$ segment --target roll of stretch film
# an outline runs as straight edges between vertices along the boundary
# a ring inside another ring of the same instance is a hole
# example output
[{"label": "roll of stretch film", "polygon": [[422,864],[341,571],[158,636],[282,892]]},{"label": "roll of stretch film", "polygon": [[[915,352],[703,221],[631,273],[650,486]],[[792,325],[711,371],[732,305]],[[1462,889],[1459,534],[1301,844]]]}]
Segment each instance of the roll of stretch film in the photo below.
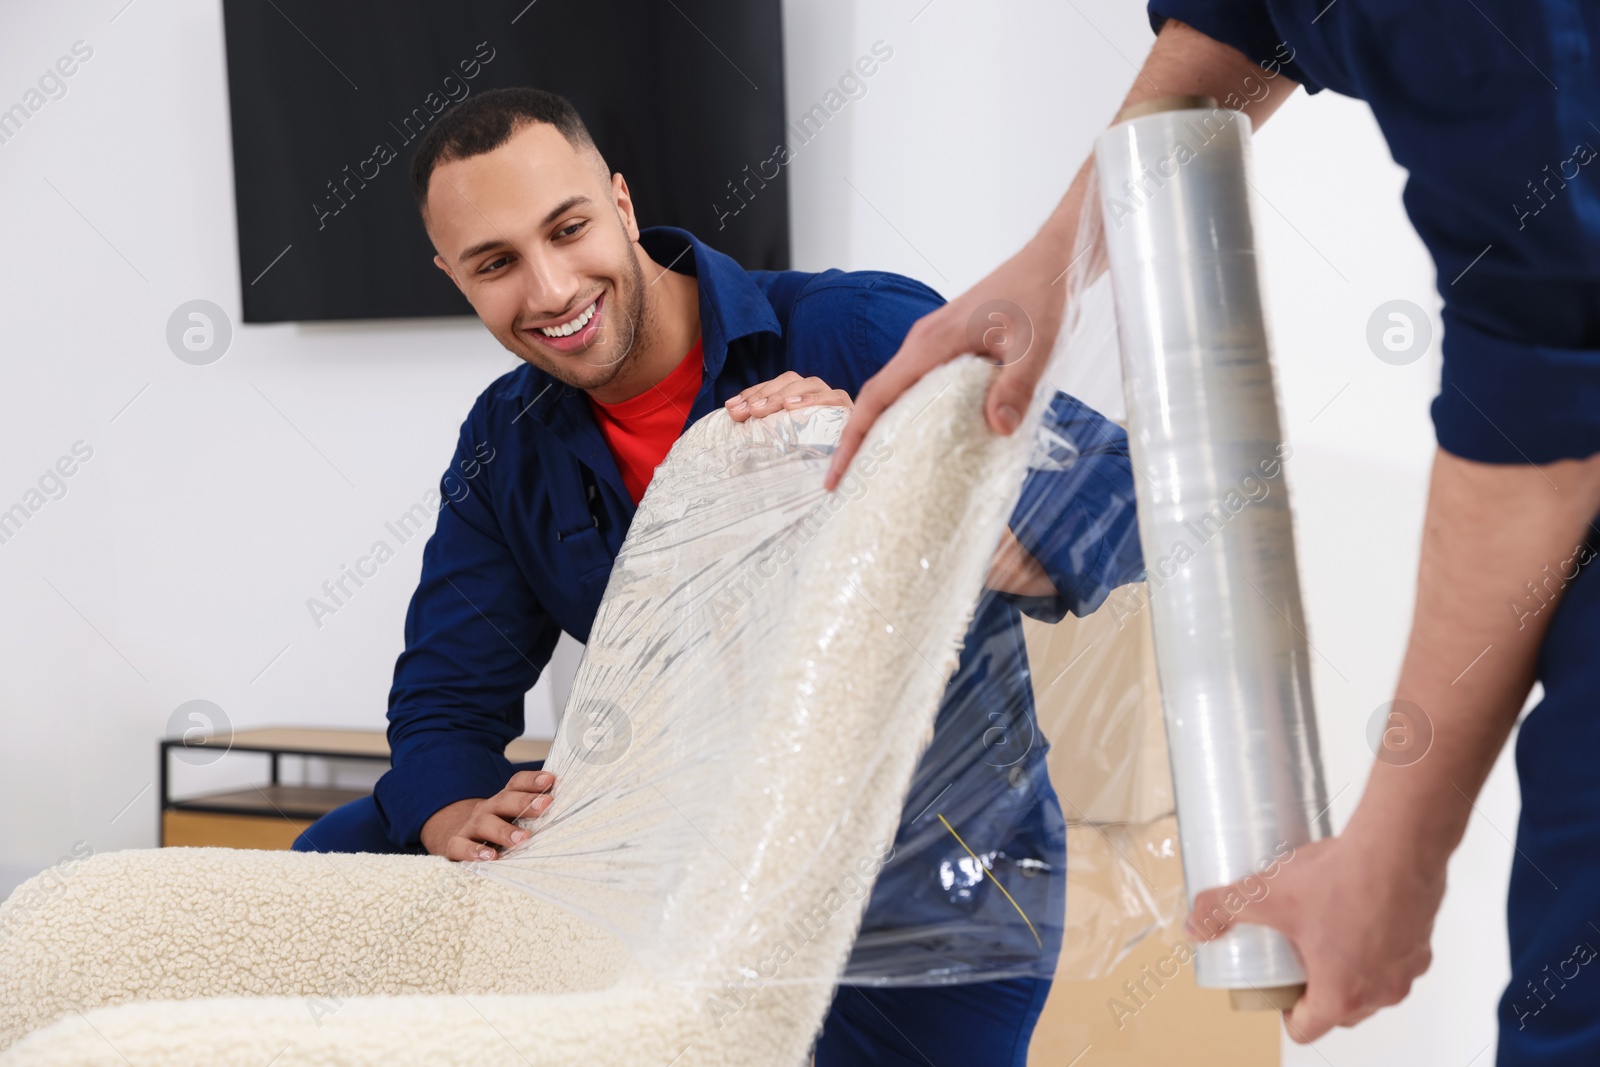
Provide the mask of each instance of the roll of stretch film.
[{"label": "roll of stretch film", "polygon": [[[1252,896],[1272,892],[1272,877],[1300,846],[1329,835],[1284,458],[1249,199],[1250,119],[1200,98],[1179,98],[1126,111],[1097,141],[1095,152],[1100,218],[1116,307],[1139,515],[1188,896],[1255,874]],[[1282,1007],[1292,1003],[1305,981],[1300,962],[1286,939],[1265,925],[1239,924],[1196,950],[1196,983],[1235,991],[1235,1006]]]}]

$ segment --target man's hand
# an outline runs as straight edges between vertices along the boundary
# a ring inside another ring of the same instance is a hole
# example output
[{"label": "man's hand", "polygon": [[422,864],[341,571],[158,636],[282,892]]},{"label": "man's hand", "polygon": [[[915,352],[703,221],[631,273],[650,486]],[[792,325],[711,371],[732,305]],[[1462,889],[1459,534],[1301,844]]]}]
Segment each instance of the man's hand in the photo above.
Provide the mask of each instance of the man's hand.
[{"label": "man's hand", "polygon": [[1336,837],[1298,847],[1270,876],[1254,875],[1226,887],[1208,889],[1198,895],[1187,925],[1193,941],[1210,941],[1236,923],[1256,923],[1278,929],[1296,948],[1307,976],[1306,992],[1293,1009],[1282,1014],[1291,1039],[1302,1044],[1316,1040],[1335,1026],[1354,1026],[1381,1008],[1399,1003],[1431,962],[1430,936],[1446,885],[1443,863],[1421,862],[1391,841]]},{"label": "man's hand", "polygon": [[1340,836],[1300,848],[1251,894],[1251,879],[1199,894],[1190,923],[1196,939],[1208,939],[1219,930],[1217,918],[1255,922],[1281,930],[1296,947],[1307,973],[1307,993],[1285,1019],[1292,1039],[1308,1043],[1338,1025],[1352,1026],[1380,1008],[1399,1002],[1432,961],[1428,941],[1444,893],[1446,865],[1475,809],[1472,804],[1518,717],[1535,678],[1537,653],[1561,593],[1529,619],[1507,609],[1507,593],[1574,556],[1592,534],[1590,523],[1600,506],[1600,457],[1540,465],[1472,463],[1439,449],[1436,453],[1425,516],[1412,632],[1394,696],[1413,704],[1430,729],[1431,743],[1422,754],[1395,760],[1380,749],[1356,810]]},{"label": "man's hand", "polygon": [[552,773],[543,771],[521,771],[513,775],[504,789],[490,798],[462,800],[440,809],[423,825],[421,842],[430,854],[443,856],[454,861],[493,860],[503,850],[529,838],[530,832],[512,823],[515,818],[541,815],[553,801],[549,793],[556,779]]},{"label": "man's hand", "polygon": [[[993,432],[1010,435],[1019,424],[1047,363],[1064,315],[1066,290],[1063,278],[1074,230],[1047,229],[967,292],[914,323],[897,353],[860,391],[854,412],[846,425],[824,484],[830,491],[835,488],[871,426],[887,407],[932,369],[965,353],[982,354],[999,363],[984,406],[986,420]],[[1083,196],[1087,162],[1067,196],[1072,205],[1057,212],[1075,212]],[[1018,353],[1012,350],[1025,330],[1029,338],[1028,348]],[[985,310],[991,304],[1008,308],[1005,312]],[[972,341],[976,333],[982,349]]]},{"label": "man's hand", "polygon": [[[1046,367],[1064,317],[1068,268],[1075,260],[1076,235],[1093,165],[1093,155],[1082,164],[1062,199],[1033,239],[966,293],[915,323],[895,356],[862,388],[824,481],[825,489],[835,489],[871,426],[888,406],[932,369],[966,353],[985,355],[999,363],[984,406],[986,420],[993,432],[1009,435],[1016,428]],[[1298,85],[1280,72],[1267,84],[1260,67],[1232,48],[1175,19],[1166,20],[1122,107],[1157,97],[1175,95],[1208,95],[1232,108],[1244,93],[1248,98],[1240,108],[1257,129]],[[1013,350],[1026,336],[1029,340],[1022,352]],[[1266,83],[1266,93],[1248,92]]]},{"label": "man's hand", "polygon": [[803,378],[794,371],[787,371],[772,380],[748,388],[726,401],[725,406],[733,421],[740,422],[752,417],[766,416],[778,411],[810,406],[834,406],[852,408],[851,397],[842,390],[832,388],[817,377]]}]

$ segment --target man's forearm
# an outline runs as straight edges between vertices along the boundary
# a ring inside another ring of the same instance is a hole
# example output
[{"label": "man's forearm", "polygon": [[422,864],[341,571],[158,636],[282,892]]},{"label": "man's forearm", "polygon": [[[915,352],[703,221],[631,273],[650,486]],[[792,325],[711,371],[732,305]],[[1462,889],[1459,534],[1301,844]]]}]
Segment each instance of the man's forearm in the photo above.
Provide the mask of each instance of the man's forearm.
[{"label": "man's forearm", "polygon": [[1009,528],[1003,531],[1000,543],[992,560],[985,585],[987,589],[1029,597],[1052,597],[1060,595],[1048,574],[1038,560],[1027,551]]},{"label": "man's forearm", "polygon": [[[1299,85],[1280,72],[1270,73],[1230,46],[1220,43],[1184,23],[1169,19],[1162,27],[1141,70],[1124,99],[1122,109],[1158,97],[1189,95],[1210,96],[1226,107],[1231,102],[1242,105],[1236,109],[1250,117],[1253,127],[1258,128]],[[1066,193],[1035,239],[1054,253],[1070,255],[1093,161],[1092,155],[1082,165]]]},{"label": "man's forearm", "polygon": [[[1545,581],[1565,564],[1568,582],[1600,503],[1600,458],[1538,466],[1473,464],[1442,451],[1436,454],[1425,519],[1413,625],[1395,696],[1419,706],[1432,730],[1431,748],[1415,763],[1376,761],[1361,801],[1345,832],[1441,866],[1462,838],[1475,798],[1497,757],[1532,685],[1538,648],[1553,616],[1562,583]],[[1529,581],[1549,603],[1530,599]]]},{"label": "man's forearm", "polygon": [[[1018,251],[962,295],[915,322],[892,360],[863,386],[823,482],[828,491],[835,489],[875,420],[900,395],[931,368],[973,350],[972,325],[990,300],[1003,299],[1032,324],[1034,344],[1041,358],[1013,358],[983,340],[987,354],[1004,364],[991,383],[984,407],[985,422],[998,434],[1014,433],[1033,396],[1063,323],[1068,285],[1059,285],[1073,262],[1078,225],[1092,169],[1087,159],[1040,230]],[[1135,82],[1125,98],[1125,106],[1159,96],[1208,94],[1224,107],[1245,115],[1258,127],[1299,85],[1271,64],[1291,61],[1292,50],[1257,65],[1237,50],[1212,39],[1185,24],[1166,20]]]}]

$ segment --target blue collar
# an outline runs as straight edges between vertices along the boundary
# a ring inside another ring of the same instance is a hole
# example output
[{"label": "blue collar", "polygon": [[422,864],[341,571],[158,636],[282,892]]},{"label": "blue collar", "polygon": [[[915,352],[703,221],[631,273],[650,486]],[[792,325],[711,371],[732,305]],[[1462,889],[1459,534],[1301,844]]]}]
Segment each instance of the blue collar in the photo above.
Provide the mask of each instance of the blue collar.
[{"label": "blue collar", "polygon": [[[782,328],[766,294],[756,285],[746,270],[732,258],[711,248],[687,231],[676,227],[660,226],[641,230],[639,242],[654,261],[669,269],[697,277],[705,381],[710,383],[722,372],[730,342],[762,332],[782,336]],[[530,364],[524,364],[522,379],[515,392],[532,400],[523,414],[546,422],[562,399],[581,398],[581,390],[563,384]],[[584,414],[588,414],[588,404],[582,404]]]}]

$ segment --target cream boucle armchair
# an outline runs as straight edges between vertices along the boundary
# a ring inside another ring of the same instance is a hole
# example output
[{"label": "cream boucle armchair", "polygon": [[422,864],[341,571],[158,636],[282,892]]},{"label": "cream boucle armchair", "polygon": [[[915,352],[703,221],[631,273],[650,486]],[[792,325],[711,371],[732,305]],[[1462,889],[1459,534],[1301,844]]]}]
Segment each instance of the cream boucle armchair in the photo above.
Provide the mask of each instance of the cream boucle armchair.
[{"label": "cream boucle armchair", "polygon": [[[1026,458],[1017,438],[992,438],[981,422],[988,366],[967,356],[931,375],[887,413],[866,445],[880,466],[868,485],[794,543],[796,557],[757,594],[787,598],[773,633],[751,635],[736,617],[706,623],[716,640],[653,664],[659,709],[631,704],[634,750],[670,762],[694,746],[673,723],[712,712],[675,706],[671,671],[706,673],[705,654],[759,666],[759,704],[745,709],[728,760],[693,782],[693,763],[673,779],[706,801],[684,813],[643,798],[653,780],[630,759],[585,762],[564,729],[547,764],[559,774],[556,801],[524,848],[475,869],[432,857],[251,852],[220,849],[137,850],[94,856],[21,886],[0,911],[0,1065],[290,1064],[721,1065],[803,1065],[854,941],[866,895],[832,904],[819,934],[784,956],[785,977],[820,978],[729,986],[794,916],[817,913],[819,893],[848,879],[893,839],[904,799]],[[690,429],[656,477],[666,484],[700,484],[696,503],[748,494],[747,480],[798,464],[816,485],[845,413],[821,409],[738,425],[719,412]],[[614,573],[567,711],[630,674],[606,657],[636,656],[638,613],[609,611],[664,566],[658,535],[685,516],[684,496],[651,486]],[[558,889],[573,863],[597,872],[593,893]],[[615,850],[562,848],[578,834],[640,848]],[[673,855],[650,860],[647,841],[675,842]],[[664,832],[675,817],[694,821],[694,834]],[[665,863],[668,885],[651,882],[647,868]],[[705,597],[691,582],[671,595]],[[561,806],[574,790],[587,802]]]}]

